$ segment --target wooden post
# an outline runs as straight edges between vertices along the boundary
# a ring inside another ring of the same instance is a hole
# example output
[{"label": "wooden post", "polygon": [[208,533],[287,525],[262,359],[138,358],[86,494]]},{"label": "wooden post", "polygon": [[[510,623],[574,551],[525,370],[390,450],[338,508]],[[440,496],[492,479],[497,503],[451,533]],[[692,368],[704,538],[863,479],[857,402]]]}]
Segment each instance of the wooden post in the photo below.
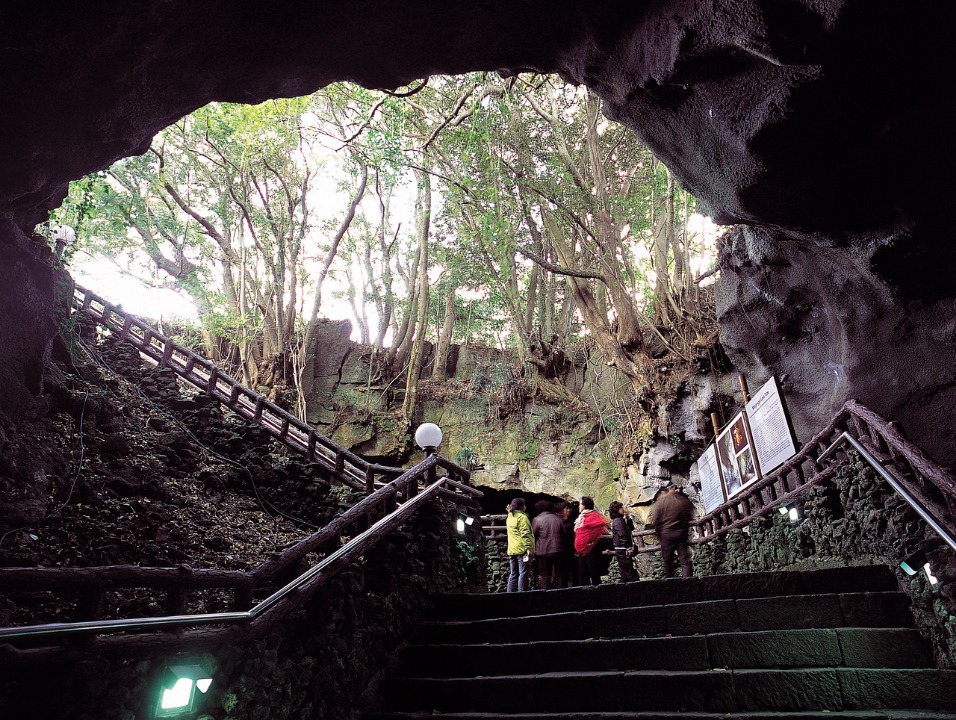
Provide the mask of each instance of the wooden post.
[{"label": "wooden post", "polygon": [[738,378],[744,402],[744,405],[750,401],[749,391],[746,378],[742,373],[738,374]]},{"label": "wooden post", "polygon": [[375,476],[374,471],[371,466],[366,468],[365,475],[365,489],[366,495],[372,495],[375,491]]},{"label": "wooden post", "polygon": [[74,621],[86,621],[98,619],[103,613],[105,597],[105,586],[98,584],[83,588],[79,592],[78,597],[73,618]]},{"label": "wooden post", "polygon": [[716,412],[711,413],[711,417],[712,425],[714,430],[715,438],[719,433],[719,423],[718,416]]},{"label": "wooden post", "polygon": [[184,588],[180,587],[172,587],[167,590],[166,596],[165,611],[167,615],[179,615],[184,613],[186,604],[186,592]]},{"label": "wooden post", "polygon": [[211,365],[209,377],[207,383],[206,391],[209,396],[214,396],[217,387],[218,379],[218,369]]}]

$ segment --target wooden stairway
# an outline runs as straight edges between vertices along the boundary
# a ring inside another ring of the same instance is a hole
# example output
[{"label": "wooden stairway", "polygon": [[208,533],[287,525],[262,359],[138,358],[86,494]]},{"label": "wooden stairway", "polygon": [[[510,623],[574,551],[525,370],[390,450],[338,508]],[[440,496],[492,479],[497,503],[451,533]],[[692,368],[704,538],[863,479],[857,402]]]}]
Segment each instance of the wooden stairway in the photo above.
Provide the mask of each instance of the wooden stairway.
[{"label": "wooden stairway", "polygon": [[117,308],[88,289],[74,285],[73,309],[90,317],[162,367],[171,369],[180,377],[244,418],[262,427],[281,443],[321,467],[331,479],[369,493],[402,474],[403,469],[371,463],[337,444],[260,394],[240,384],[210,361],[197,355],[137,318]]},{"label": "wooden stairway", "polygon": [[497,595],[451,595],[438,598],[432,620],[421,627],[415,640],[395,658],[391,674],[380,686],[377,710],[364,714],[364,720],[518,718],[529,720],[712,718],[911,718],[956,719],[956,671],[935,669],[929,645],[914,629],[907,601],[888,566],[870,566],[801,572],[772,572]]}]

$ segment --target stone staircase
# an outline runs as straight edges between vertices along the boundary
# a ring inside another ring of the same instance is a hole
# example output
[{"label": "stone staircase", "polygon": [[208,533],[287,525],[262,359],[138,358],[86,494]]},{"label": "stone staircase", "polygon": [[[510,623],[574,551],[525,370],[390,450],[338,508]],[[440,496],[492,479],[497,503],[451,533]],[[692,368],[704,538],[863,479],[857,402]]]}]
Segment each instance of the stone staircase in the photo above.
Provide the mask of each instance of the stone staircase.
[{"label": "stone staircase", "polygon": [[907,601],[888,566],[868,566],[800,572],[767,572],[515,594],[448,595],[437,598],[433,616],[395,659],[391,673],[378,690],[379,710],[365,713],[364,720],[512,718],[526,720],[713,718],[911,718],[956,719],[956,670],[935,669],[931,649],[914,628]]}]

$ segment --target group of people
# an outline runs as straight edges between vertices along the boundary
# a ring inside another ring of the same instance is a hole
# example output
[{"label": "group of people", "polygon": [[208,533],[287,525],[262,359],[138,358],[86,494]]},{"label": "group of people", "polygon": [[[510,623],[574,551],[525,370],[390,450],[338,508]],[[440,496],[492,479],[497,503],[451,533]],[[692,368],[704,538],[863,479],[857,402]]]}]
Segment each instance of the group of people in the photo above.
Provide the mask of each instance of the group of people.
[{"label": "group of people", "polygon": [[[506,523],[508,543],[509,571],[507,593],[530,590],[530,569],[533,561],[537,566],[539,589],[558,589],[576,585],[598,585],[601,581],[601,554],[597,549],[599,542],[610,528],[614,553],[623,583],[637,581],[639,577],[633,563],[635,548],[633,536],[634,525],[624,505],[616,500],[607,508],[610,519],[597,512],[592,497],[584,496],[579,503],[579,516],[571,521],[572,507],[563,501],[536,503],[534,521],[529,518],[524,498],[517,497],[509,503]],[[688,537],[690,524],[693,519],[693,505],[678,486],[672,484],[661,490],[654,504],[652,518],[660,544],[664,578],[674,577],[674,557],[676,553],[683,577],[691,577],[693,573]]]}]

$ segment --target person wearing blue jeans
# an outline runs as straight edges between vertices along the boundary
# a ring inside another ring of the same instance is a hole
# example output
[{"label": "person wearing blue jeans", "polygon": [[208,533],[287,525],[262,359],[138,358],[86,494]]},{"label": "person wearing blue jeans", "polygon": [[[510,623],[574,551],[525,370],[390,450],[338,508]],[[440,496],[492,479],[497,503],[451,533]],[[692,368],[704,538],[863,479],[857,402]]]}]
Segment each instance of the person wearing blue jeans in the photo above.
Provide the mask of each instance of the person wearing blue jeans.
[{"label": "person wearing blue jeans", "polygon": [[506,522],[508,541],[507,553],[509,557],[509,575],[507,587],[507,592],[526,591],[530,589],[528,573],[535,551],[535,541],[530,520],[526,512],[526,505],[523,498],[516,498],[511,501]]}]

